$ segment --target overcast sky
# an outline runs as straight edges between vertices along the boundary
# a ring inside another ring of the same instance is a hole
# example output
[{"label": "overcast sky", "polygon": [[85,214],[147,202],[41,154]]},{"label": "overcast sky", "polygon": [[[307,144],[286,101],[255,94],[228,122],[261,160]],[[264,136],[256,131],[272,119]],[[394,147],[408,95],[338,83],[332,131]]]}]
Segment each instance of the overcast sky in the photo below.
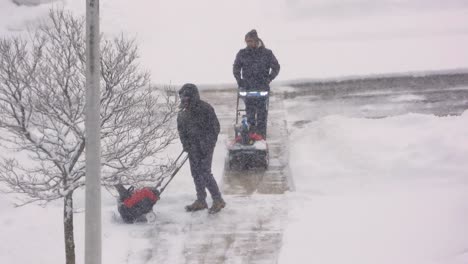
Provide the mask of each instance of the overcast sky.
[{"label": "overcast sky", "polygon": [[[255,27],[268,48],[272,49],[282,67],[278,80],[288,80],[300,78],[321,78],[368,74],[460,68],[468,68],[468,1],[454,0],[439,1],[429,0],[407,0],[403,1],[389,0],[320,0],[316,1],[296,0],[241,0],[231,1],[209,0],[188,1],[176,0],[140,0],[130,2],[126,0],[101,0],[101,30],[108,36],[124,32],[127,36],[136,38],[140,46],[142,65],[150,71],[155,83],[233,83],[232,66],[236,53],[245,46],[244,34]],[[27,25],[35,25],[34,18],[46,14],[46,7],[21,8],[4,5],[0,10],[0,22],[4,28],[20,30]],[[84,1],[66,0],[66,7],[84,15]]]}]

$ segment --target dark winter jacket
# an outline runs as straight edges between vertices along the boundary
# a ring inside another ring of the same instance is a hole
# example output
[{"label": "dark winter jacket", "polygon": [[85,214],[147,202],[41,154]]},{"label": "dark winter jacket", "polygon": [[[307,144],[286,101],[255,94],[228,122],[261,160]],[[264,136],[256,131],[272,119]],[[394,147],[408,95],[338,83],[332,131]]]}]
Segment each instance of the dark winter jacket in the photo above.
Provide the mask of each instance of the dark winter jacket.
[{"label": "dark winter jacket", "polygon": [[262,46],[261,47],[252,49],[253,48],[245,48],[240,50],[237,55],[233,67],[233,73],[239,86],[247,90],[270,90],[269,84],[278,74],[280,70],[280,66],[272,51]]},{"label": "dark winter jacket", "polygon": [[180,111],[177,118],[177,125],[180,139],[184,149],[185,150],[190,153],[201,153],[205,155],[215,147],[220,129],[220,125],[213,107],[208,103],[201,100],[196,86],[192,84],[185,84],[179,91],[179,96],[190,96],[190,101],[189,106]]}]

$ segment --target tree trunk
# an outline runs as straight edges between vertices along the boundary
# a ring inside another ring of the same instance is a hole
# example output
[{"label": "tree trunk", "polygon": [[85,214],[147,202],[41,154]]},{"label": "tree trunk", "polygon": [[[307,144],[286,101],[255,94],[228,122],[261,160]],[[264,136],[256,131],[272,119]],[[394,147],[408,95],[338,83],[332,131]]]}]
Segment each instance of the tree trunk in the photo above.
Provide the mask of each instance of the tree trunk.
[{"label": "tree trunk", "polygon": [[66,264],[75,264],[75,246],[74,237],[73,214],[73,203],[72,192],[64,196],[64,226],[65,246],[66,260]]}]

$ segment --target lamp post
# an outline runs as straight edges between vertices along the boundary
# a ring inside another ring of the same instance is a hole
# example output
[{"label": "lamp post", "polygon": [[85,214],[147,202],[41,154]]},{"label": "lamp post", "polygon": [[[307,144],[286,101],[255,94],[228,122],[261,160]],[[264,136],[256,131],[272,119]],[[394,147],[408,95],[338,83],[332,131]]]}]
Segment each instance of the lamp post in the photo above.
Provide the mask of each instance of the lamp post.
[{"label": "lamp post", "polygon": [[99,82],[100,78],[100,54],[99,45],[100,41],[99,22],[99,0],[86,0],[86,93],[85,126],[86,171],[85,216],[85,264],[101,264],[102,258],[101,249],[102,245],[101,224],[101,200],[100,179],[101,173],[100,156],[100,86]]}]

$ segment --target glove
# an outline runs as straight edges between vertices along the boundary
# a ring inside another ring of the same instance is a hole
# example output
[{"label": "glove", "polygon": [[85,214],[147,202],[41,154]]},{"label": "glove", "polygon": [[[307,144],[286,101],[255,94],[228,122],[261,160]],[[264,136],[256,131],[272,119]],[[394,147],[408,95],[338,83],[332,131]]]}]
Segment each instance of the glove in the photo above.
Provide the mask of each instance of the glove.
[{"label": "glove", "polygon": [[189,153],[191,148],[190,149],[190,145],[186,144],[183,144],[183,151]]}]

